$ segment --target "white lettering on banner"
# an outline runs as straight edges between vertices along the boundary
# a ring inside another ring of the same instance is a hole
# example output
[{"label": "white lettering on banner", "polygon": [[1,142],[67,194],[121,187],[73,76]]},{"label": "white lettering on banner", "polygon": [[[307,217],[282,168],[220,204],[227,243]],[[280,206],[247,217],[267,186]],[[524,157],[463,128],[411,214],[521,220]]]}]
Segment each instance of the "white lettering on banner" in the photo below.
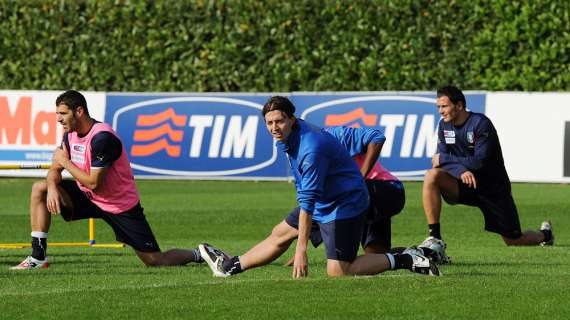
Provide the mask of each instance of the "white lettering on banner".
[{"label": "white lettering on banner", "polygon": [[401,126],[404,124],[404,120],[405,116],[400,114],[385,114],[384,116],[383,114],[379,123],[382,126],[386,128],[384,133],[386,137],[390,137],[386,140],[382,149],[381,156],[384,157],[390,157],[393,144],[393,138],[395,135],[396,128]]},{"label": "white lettering on banner", "polygon": [[226,158],[230,157],[230,152],[233,147],[233,158],[242,158],[245,149],[245,158],[253,158],[255,147],[255,140],[257,132],[258,122],[258,116],[248,116],[242,131],[241,124],[242,116],[232,116],[227,131],[222,152],[222,157]]},{"label": "white lettering on banner", "polygon": [[220,146],[221,148],[221,158],[241,158],[245,156],[247,158],[253,158],[254,156],[256,137],[259,118],[256,116],[248,116],[242,127],[242,116],[231,116],[229,120],[225,137],[223,135],[226,120],[226,116],[220,115],[216,116],[208,115],[192,115],[189,121],[189,127],[194,128],[190,149],[189,157],[194,158],[199,158],[204,140],[206,129],[212,127],[212,132],[208,152],[208,158],[216,158],[220,157]]},{"label": "white lettering on banner", "polygon": [[204,115],[193,115],[189,121],[189,126],[195,128],[191,144],[191,148],[189,156],[192,158],[196,158],[200,157],[200,152],[204,135],[205,128],[213,126],[212,125],[213,116],[208,115],[202,116]]},{"label": "white lettering on banner", "polygon": [[404,129],[404,133],[400,152],[400,156],[404,158],[410,157],[413,142],[413,138],[416,126],[417,119],[417,115],[413,114],[408,115]]},{"label": "white lettering on banner", "polygon": [[438,132],[435,126],[436,121],[434,115],[423,115],[422,120],[416,141],[414,150],[413,157],[418,158],[425,156],[423,155],[431,156],[436,153],[437,145],[437,138]]},{"label": "white lettering on banner", "polygon": [[416,130],[418,119],[418,115],[412,114],[408,115],[386,114],[381,116],[379,124],[385,128],[385,135],[387,138],[382,149],[381,157],[390,157],[392,154],[392,149],[394,145],[394,137],[396,136],[398,128],[404,126],[403,131],[400,153],[400,157],[405,158],[412,156],[416,158],[428,157],[434,154],[437,148],[437,129],[434,115],[429,114],[422,116],[420,126],[417,135],[414,136]]},{"label": "white lettering on banner", "polygon": [[220,115],[215,117],[215,122],[214,126],[211,140],[210,145],[208,157],[211,158],[216,158],[220,155],[219,154],[224,126],[226,116]]}]

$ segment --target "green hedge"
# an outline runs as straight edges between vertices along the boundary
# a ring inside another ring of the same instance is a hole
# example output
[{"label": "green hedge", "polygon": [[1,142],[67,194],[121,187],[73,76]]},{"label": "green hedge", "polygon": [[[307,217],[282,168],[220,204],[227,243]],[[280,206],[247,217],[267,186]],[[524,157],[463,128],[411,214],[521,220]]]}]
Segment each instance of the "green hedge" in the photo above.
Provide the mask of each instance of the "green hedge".
[{"label": "green hedge", "polygon": [[281,0],[251,1],[113,1],[103,0],[81,1],[48,0],[44,1],[0,1],[0,89],[76,89],[107,91],[236,91],[251,92],[399,90],[432,90],[441,84],[452,83],[469,90],[494,90],[555,91],[570,90],[570,0],[541,1],[479,0],[449,1],[408,0],[356,1]]}]

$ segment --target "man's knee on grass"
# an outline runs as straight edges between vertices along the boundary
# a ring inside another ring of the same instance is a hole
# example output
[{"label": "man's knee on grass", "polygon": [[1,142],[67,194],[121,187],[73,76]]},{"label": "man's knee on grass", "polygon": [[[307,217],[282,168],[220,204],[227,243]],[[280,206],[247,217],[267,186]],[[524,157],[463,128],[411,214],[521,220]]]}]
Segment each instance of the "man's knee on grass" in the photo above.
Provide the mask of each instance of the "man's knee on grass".
[{"label": "man's knee on grass", "polygon": [[136,253],[140,260],[148,267],[157,267],[162,266],[164,265],[163,260],[163,253],[161,252],[143,252],[135,250]]},{"label": "man's knee on grass", "polygon": [[327,261],[327,276],[332,277],[339,277],[351,275],[356,274],[356,273],[351,271],[351,269],[352,263],[349,262],[329,259]]},{"label": "man's knee on grass", "polygon": [[510,235],[502,235],[503,240],[507,246],[531,246],[540,244],[544,240],[545,236],[541,232],[531,231],[533,230],[528,230],[523,233],[517,233]]}]

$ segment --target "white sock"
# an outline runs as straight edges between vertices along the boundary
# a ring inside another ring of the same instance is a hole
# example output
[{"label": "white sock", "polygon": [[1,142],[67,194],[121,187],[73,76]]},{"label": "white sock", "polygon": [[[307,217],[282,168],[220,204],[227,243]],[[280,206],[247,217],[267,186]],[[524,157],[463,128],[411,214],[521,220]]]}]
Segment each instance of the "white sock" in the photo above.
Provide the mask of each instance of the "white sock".
[{"label": "white sock", "polygon": [[384,254],[386,255],[388,259],[390,264],[390,268],[391,270],[395,269],[395,260],[393,255],[389,253]]},{"label": "white sock", "polygon": [[31,233],[31,237],[38,238],[46,238],[48,237],[48,233],[46,232],[36,231],[32,231]]}]

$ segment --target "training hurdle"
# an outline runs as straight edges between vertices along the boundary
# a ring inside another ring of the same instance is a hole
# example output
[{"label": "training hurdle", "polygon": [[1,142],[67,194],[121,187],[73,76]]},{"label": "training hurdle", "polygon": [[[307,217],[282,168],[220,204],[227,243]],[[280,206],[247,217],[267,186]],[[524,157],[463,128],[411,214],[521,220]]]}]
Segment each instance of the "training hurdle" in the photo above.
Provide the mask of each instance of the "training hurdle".
[{"label": "training hurdle", "polygon": [[[105,248],[122,248],[126,246],[121,243],[96,243],[95,236],[95,219],[89,217],[88,222],[88,232],[89,238],[87,242],[49,242],[49,247],[82,247]],[[45,164],[0,164],[0,170],[15,170],[38,169],[49,169],[51,165]],[[0,249],[18,249],[31,247],[31,243],[0,243]]]}]

